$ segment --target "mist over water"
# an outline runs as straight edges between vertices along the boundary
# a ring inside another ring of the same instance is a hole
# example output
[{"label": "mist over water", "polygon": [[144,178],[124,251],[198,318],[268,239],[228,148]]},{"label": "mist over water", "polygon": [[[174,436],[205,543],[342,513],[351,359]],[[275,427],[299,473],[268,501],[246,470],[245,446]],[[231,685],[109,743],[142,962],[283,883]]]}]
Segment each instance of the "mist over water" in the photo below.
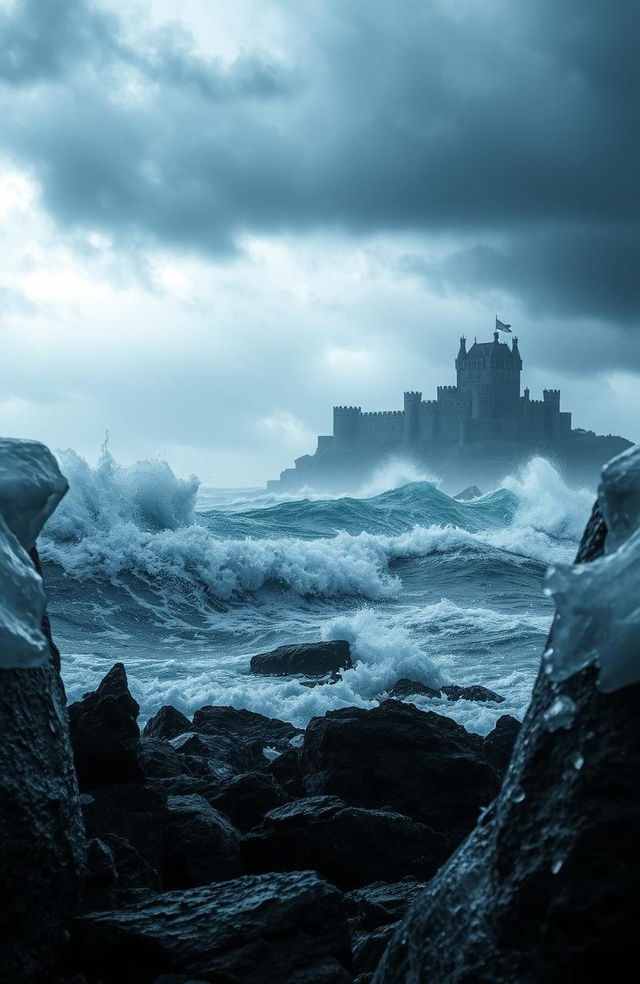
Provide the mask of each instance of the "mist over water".
[{"label": "mist over water", "polygon": [[[401,461],[374,476],[357,497],[279,496],[260,490],[199,489],[196,478],[179,479],[164,461],[120,466],[105,448],[95,468],[71,451],[59,455],[71,490],[46,528],[41,544],[52,621],[63,658],[63,672],[70,701],[92,688],[115,660],[123,661],[145,718],[167,701],[188,712],[205,703],[231,704],[305,724],[312,716],[344,705],[372,706],[401,676],[429,683],[484,684],[508,698],[499,705],[415,698],[417,704],[455,717],[471,730],[485,733],[503,712],[523,715],[553,611],[540,586],[547,563],[571,560],[593,500],[593,492],[568,490],[548,461],[534,459],[517,475],[506,476],[500,487],[468,502],[456,501]],[[298,680],[250,677],[249,656],[282,643],[337,638],[349,640],[355,664],[337,684],[308,687]]]}]

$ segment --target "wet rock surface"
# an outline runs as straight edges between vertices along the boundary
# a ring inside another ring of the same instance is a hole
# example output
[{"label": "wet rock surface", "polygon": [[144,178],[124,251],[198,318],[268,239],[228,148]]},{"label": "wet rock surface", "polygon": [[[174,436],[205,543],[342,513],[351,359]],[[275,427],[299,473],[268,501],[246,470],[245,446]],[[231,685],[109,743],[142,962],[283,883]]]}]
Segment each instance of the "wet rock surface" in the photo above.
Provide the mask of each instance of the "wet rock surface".
[{"label": "wet rock surface", "polygon": [[379,880],[415,875],[425,880],[432,876],[449,853],[446,839],[421,824],[395,813],[379,810],[370,810],[349,806],[338,798],[321,796],[295,801],[268,813],[261,825],[243,840],[243,854],[248,870],[258,872],[314,869],[340,888],[347,890]]},{"label": "wet rock surface", "polygon": [[212,706],[205,706],[194,713],[191,730],[206,735],[232,735],[243,741],[275,748],[286,748],[290,739],[301,733],[302,730],[287,722],[271,718],[252,711],[225,706]]},{"label": "wet rock surface", "polygon": [[423,696],[431,698],[439,698],[444,697],[454,701],[462,699],[477,702],[491,702],[500,703],[504,701],[504,697],[487,688],[477,685],[463,687],[456,685],[446,685],[440,688],[433,688],[423,683],[406,678],[402,678],[391,687],[387,695],[389,699],[402,699],[413,696]]},{"label": "wet rock surface", "polygon": [[[28,984],[43,977],[60,949],[70,913],[80,891],[84,865],[84,840],[77,785],[69,736],[65,694],[59,672],[59,653],[52,640],[48,621],[45,616],[43,630],[49,644],[49,657],[45,665],[36,668],[0,669],[0,725],[3,765],[0,771],[0,882],[3,898],[0,908],[0,938],[2,945],[0,979],[11,984]],[[38,554],[33,550],[31,559],[39,570]]]},{"label": "wet rock surface", "polygon": [[188,717],[171,705],[164,705],[156,714],[149,719],[142,733],[144,738],[169,740],[181,734],[192,730],[192,724]]},{"label": "wet rock surface", "polygon": [[210,805],[201,795],[193,794],[168,797],[168,816],[164,865],[164,884],[167,889],[191,888],[236,877],[242,873],[240,850],[240,835],[228,819]]},{"label": "wet rock surface", "polygon": [[122,911],[90,914],[76,919],[71,925],[71,939],[66,959],[70,972],[80,972],[109,984],[150,984],[164,973],[184,974],[216,984],[226,981],[260,984],[279,981],[301,984],[344,984],[352,979],[351,948],[348,923],[342,894],[311,872],[248,877],[182,892],[170,892]]},{"label": "wet rock surface", "polygon": [[[637,958],[640,862],[637,833],[640,828],[640,800],[636,781],[640,764],[640,685],[634,684],[604,695],[595,687],[596,671],[587,667],[562,684],[554,684],[541,672],[498,799],[464,844],[409,910],[375,974],[376,984],[414,984],[425,981],[446,981],[452,984],[480,980],[489,984],[583,981],[633,980]],[[596,507],[577,555],[580,563],[601,555],[606,537],[605,523]],[[571,727],[551,730],[546,727],[545,714],[560,692],[576,705]]]},{"label": "wet rock surface", "polygon": [[390,809],[420,822],[445,836],[453,848],[476,822],[480,809],[491,802],[499,788],[498,774],[485,757],[482,738],[469,732],[449,718],[396,701],[386,701],[373,709],[346,708],[312,720],[306,731],[300,762],[307,794],[339,796],[351,805],[372,809]]},{"label": "wet rock surface", "polygon": [[144,775],[138,761],[139,728],[137,722],[140,708],[129,692],[125,668],[122,663],[114,665],[95,691],[85,695],[83,699],[69,706],[69,722],[75,767],[81,792],[114,782],[143,782]]},{"label": "wet rock surface", "polygon": [[286,675],[298,675],[322,677],[328,675],[337,677],[341,671],[352,666],[349,643],[341,640],[281,646],[272,651],[251,657],[250,668],[251,673],[277,676]]}]

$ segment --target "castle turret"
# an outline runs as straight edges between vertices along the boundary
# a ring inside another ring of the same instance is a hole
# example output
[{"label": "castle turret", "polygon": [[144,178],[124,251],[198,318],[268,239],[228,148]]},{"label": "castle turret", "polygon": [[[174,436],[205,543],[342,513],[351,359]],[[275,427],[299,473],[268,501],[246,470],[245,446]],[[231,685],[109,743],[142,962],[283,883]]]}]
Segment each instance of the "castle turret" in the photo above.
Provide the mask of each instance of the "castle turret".
[{"label": "castle turret", "polygon": [[412,447],[417,443],[419,438],[420,418],[420,411],[422,400],[422,393],[417,391],[404,392],[404,442],[408,447]]},{"label": "castle turret", "polygon": [[335,406],[333,409],[333,434],[336,444],[343,446],[351,446],[356,444],[358,439],[359,421],[362,414],[361,407],[349,406]]}]

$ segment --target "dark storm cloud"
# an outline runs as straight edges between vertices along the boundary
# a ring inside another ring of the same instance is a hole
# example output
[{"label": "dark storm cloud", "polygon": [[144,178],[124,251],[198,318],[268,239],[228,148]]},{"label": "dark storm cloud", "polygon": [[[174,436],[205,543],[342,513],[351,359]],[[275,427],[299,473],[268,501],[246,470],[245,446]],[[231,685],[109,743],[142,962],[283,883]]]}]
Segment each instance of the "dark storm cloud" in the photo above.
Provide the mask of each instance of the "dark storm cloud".
[{"label": "dark storm cloud", "polygon": [[400,230],[473,237],[476,247],[454,253],[435,272],[443,282],[471,291],[498,285],[528,307],[554,314],[602,317],[631,324],[640,309],[637,175],[640,162],[637,111],[639,88],[635,47],[640,25],[636,0],[618,0],[614,12],[599,0],[530,0],[518,6],[501,0],[453,5],[411,0],[399,5],[393,0],[305,0],[284,6],[294,38],[286,65],[258,53],[227,66],[198,56],[186,35],[167,29],[131,42],[116,19],[83,0],[25,0],[4,16],[0,29],[6,40],[4,148],[32,168],[41,182],[44,205],[65,228],[103,231],[129,244],[150,243],[215,253],[232,250],[242,233],[333,227],[360,234]]}]

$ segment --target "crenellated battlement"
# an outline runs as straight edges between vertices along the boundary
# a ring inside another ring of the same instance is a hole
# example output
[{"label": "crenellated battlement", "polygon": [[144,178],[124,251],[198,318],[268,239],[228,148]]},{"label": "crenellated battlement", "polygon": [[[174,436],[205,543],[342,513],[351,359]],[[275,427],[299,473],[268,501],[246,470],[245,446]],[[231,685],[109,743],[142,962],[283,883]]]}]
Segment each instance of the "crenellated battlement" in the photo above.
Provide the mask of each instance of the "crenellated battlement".
[{"label": "crenellated battlement", "polygon": [[394,411],[379,411],[363,412],[362,415],[364,417],[398,417],[404,415],[404,411],[400,410],[396,410]]},{"label": "crenellated battlement", "polygon": [[360,406],[343,405],[334,407],[334,435],[336,445],[345,448],[376,445],[387,448],[416,448],[436,442],[441,445],[501,441],[541,442],[568,438],[571,433],[570,414],[560,413],[560,390],[544,389],[542,400],[532,400],[528,388],[521,397],[520,382],[522,365],[516,336],[512,336],[510,345],[503,343],[496,332],[491,342],[474,342],[469,348],[463,335],[455,362],[458,385],[437,385],[436,399],[422,400],[421,390],[404,391],[404,410],[363,411]]}]

